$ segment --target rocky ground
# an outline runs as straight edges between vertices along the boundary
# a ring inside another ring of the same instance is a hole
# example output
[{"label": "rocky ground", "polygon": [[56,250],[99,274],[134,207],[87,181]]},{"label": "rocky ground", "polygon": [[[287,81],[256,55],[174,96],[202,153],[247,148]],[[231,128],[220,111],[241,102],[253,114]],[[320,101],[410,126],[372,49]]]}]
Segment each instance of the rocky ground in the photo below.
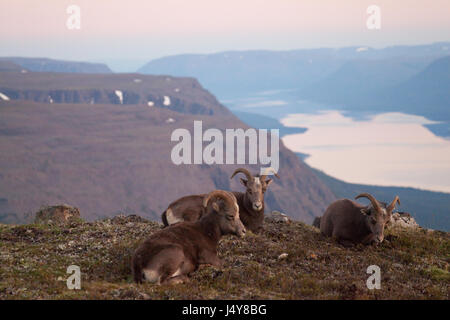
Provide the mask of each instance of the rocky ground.
[{"label": "rocky ground", "polygon": [[[317,228],[298,222],[266,222],[264,234],[259,235],[249,234],[242,240],[232,237],[226,237],[220,242],[219,255],[225,262],[221,270],[206,266],[196,272],[187,284],[156,286],[148,284],[137,285],[132,282],[130,267],[131,255],[136,247],[146,236],[160,229],[162,225],[134,216],[120,216],[110,219],[93,222],[72,221],[66,225],[48,224],[14,225],[0,225],[0,299],[449,299],[450,271],[450,234],[418,228],[392,228],[387,231],[386,239],[379,247],[363,247],[345,248],[322,236]],[[67,269],[71,265],[79,266],[82,274],[80,290],[69,290],[66,285]],[[381,289],[369,290],[365,284],[369,275],[366,271],[369,265],[378,265],[381,270]]]}]

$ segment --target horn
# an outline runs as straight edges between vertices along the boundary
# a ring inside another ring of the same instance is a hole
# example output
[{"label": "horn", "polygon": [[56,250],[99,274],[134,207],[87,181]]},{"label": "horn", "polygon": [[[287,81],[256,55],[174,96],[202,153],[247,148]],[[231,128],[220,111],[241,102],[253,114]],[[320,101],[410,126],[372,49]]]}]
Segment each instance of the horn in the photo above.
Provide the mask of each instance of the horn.
[{"label": "horn", "polygon": [[391,204],[387,207],[387,211],[390,212],[392,212],[394,209],[396,205],[397,202],[400,206],[400,200],[398,195],[397,194]]},{"label": "horn", "polygon": [[234,204],[235,201],[229,192],[221,190],[215,190],[211,192],[203,199],[203,207],[205,207],[206,208],[208,203],[211,198],[216,197],[222,198],[224,200],[230,205]]},{"label": "horn", "polygon": [[237,173],[241,173],[245,174],[246,177],[249,181],[254,178],[253,177],[252,175],[247,169],[243,168],[239,168],[235,170],[230,179],[232,179]]},{"label": "horn", "polygon": [[366,193],[362,193],[355,197],[355,199],[358,199],[362,197],[368,198],[371,202],[374,208],[378,211],[380,211],[380,206],[377,200],[370,194]]},{"label": "horn", "polygon": [[[266,168],[264,169],[265,173],[270,172],[274,173],[275,177],[276,176],[279,180],[280,178],[276,171],[271,167],[270,168]],[[261,175],[260,179],[262,180],[260,181],[265,181],[266,177],[267,179],[267,174],[265,175]]]}]

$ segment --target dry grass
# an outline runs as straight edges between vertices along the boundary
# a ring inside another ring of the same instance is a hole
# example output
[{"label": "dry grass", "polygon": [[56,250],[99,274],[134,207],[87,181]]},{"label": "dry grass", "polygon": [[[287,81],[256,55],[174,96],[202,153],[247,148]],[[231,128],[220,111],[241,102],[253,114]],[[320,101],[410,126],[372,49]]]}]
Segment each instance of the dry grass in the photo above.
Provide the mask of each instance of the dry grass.
[{"label": "dry grass", "polygon": [[[297,222],[286,224],[266,223],[266,231],[260,235],[251,234],[242,240],[232,237],[225,237],[220,243],[219,254],[226,262],[221,270],[206,266],[194,273],[189,284],[158,286],[148,284],[136,285],[131,281],[130,260],[132,253],[141,240],[161,227],[157,223],[129,218],[117,218],[90,223],[74,223],[65,227],[45,225],[0,225],[0,299],[449,299],[449,284],[450,238],[448,233],[420,230],[388,230],[386,240],[381,246],[345,248],[321,236],[316,228]],[[82,274],[82,290],[68,290],[66,286],[66,268],[73,264],[80,266]],[[381,268],[382,278],[380,290],[367,290],[366,281],[369,276],[366,272],[367,267],[374,264]],[[282,253],[287,253],[287,257],[279,259]]]}]

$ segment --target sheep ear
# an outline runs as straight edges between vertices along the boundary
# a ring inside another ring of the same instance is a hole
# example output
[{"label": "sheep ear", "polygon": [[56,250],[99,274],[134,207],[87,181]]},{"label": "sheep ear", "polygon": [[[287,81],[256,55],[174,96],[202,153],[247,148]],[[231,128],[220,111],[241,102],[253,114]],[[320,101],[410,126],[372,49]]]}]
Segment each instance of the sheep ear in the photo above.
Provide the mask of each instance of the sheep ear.
[{"label": "sheep ear", "polygon": [[240,178],[240,180],[243,185],[247,187],[247,183],[248,181],[242,178]]},{"label": "sheep ear", "polygon": [[212,207],[218,214],[219,211],[219,207],[217,203],[218,202],[213,202]]},{"label": "sheep ear", "polygon": [[367,208],[368,209],[361,209],[360,211],[362,214],[370,216],[371,212],[371,210]]}]

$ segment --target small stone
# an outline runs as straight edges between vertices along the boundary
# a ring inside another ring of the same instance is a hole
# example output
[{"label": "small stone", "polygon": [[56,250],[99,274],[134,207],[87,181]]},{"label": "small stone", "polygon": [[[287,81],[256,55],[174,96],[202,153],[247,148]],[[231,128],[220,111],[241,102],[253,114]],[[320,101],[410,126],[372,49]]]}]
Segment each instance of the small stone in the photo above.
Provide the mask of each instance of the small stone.
[{"label": "small stone", "polygon": [[272,211],[266,218],[266,220],[270,222],[281,223],[290,223],[291,221],[289,217],[283,213],[282,213],[278,211]]},{"label": "small stone", "polygon": [[396,227],[409,228],[418,228],[419,226],[415,220],[409,213],[403,212],[396,212],[392,214],[390,222],[392,226]]},{"label": "small stone", "polygon": [[39,211],[36,214],[35,219],[35,223],[48,223],[50,224],[54,222],[58,224],[66,224],[74,221],[80,218],[80,214],[79,209],[66,204],[50,206],[45,206],[41,207]]},{"label": "small stone", "polygon": [[287,258],[288,256],[288,254],[287,253],[283,253],[278,256],[278,260],[282,260]]}]

